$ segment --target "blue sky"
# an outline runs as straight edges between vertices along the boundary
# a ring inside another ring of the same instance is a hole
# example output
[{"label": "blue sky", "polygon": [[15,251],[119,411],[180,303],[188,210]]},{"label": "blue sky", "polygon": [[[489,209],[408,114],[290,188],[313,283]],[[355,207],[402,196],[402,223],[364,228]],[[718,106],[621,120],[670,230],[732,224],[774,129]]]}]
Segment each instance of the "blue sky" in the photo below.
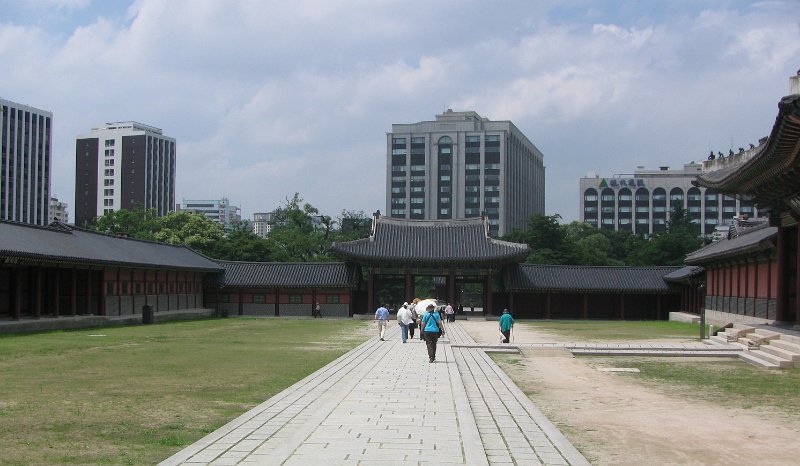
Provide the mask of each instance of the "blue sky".
[{"label": "blue sky", "polygon": [[393,124],[429,120],[446,109],[473,110],[491,119],[513,121],[545,155],[547,214],[560,213],[566,221],[578,219],[578,179],[591,171],[606,175],[631,172],[636,167],[679,166],[704,159],[709,150],[724,151],[753,143],[770,132],[779,99],[789,91],[788,78],[800,69],[800,3],[796,1],[470,1],[275,1],[155,0],[123,1],[59,0],[0,0],[0,97],[54,112],[53,195],[74,204],[74,138],[105,122],[132,120],[158,127],[178,141],[177,199],[228,197],[250,219],[253,212],[272,210],[295,192],[334,218],[343,210],[385,211],[385,135]]}]

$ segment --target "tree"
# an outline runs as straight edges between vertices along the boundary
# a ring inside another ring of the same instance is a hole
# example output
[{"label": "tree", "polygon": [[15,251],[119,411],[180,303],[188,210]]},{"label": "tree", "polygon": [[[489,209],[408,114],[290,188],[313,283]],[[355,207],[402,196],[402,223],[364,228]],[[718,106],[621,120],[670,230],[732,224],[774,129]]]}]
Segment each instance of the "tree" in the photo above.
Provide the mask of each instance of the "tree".
[{"label": "tree", "polygon": [[221,259],[236,261],[261,262],[267,262],[272,260],[272,253],[270,247],[270,243],[265,239],[255,234],[247,222],[241,222],[234,225],[219,244],[214,253]]},{"label": "tree", "polygon": [[219,258],[216,249],[224,236],[224,229],[218,224],[213,222],[202,215],[183,211],[184,212],[171,212],[166,215],[156,219],[156,230],[154,236],[155,240],[172,244],[183,244],[194,250],[210,257]]},{"label": "tree", "polygon": [[349,241],[369,237],[372,225],[372,218],[367,216],[363,211],[353,211],[343,210],[338,219],[338,223],[340,227],[336,241]]},{"label": "tree", "polygon": [[107,213],[94,222],[87,225],[87,228],[93,229],[107,234],[118,235],[122,235],[134,238],[149,240],[155,240],[154,234],[156,229],[157,215],[155,209],[144,210],[143,208],[138,207],[133,210],[122,209]]},{"label": "tree", "polygon": [[528,244],[531,248],[531,254],[526,258],[527,262],[539,264],[562,264],[567,262],[569,254],[566,242],[566,232],[559,223],[560,215],[556,214],[551,216],[535,215],[529,218],[527,228],[523,230],[515,229],[503,239],[510,241]]},{"label": "tree", "polygon": [[333,227],[333,223],[329,217],[319,215],[319,210],[309,204],[304,204],[298,192],[291,199],[287,199],[285,205],[275,210],[275,224],[267,239],[273,260],[284,262],[330,261],[334,258],[329,251]]},{"label": "tree", "polygon": [[573,251],[572,258],[572,263],[576,265],[599,266],[619,266],[624,265],[624,262],[613,257],[613,246],[611,240],[603,233],[597,231],[592,234],[579,239],[573,243],[572,247]]},{"label": "tree", "polygon": [[702,247],[703,241],[697,234],[696,226],[692,223],[685,210],[680,206],[675,206],[670,213],[666,231],[655,236],[651,240],[643,250],[641,255],[644,262],[648,265],[682,265],[686,255]]}]

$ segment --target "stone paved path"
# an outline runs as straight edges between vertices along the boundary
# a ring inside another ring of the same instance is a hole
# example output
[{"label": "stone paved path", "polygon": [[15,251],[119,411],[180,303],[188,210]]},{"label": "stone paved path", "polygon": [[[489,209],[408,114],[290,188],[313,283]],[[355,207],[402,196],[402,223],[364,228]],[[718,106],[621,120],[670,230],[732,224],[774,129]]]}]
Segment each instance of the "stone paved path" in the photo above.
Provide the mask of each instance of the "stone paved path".
[{"label": "stone paved path", "polygon": [[484,465],[589,464],[585,459],[481,349],[469,346],[475,343],[458,323],[448,325],[446,338],[440,341],[436,363],[428,363],[425,343],[417,339],[401,344],[398,326],[391,323],[386,342],[373,338],[326,366],[166,460],[163,465],[192,464],[233,465],[273,464],[294,465],[448,465],[455,464]]}]

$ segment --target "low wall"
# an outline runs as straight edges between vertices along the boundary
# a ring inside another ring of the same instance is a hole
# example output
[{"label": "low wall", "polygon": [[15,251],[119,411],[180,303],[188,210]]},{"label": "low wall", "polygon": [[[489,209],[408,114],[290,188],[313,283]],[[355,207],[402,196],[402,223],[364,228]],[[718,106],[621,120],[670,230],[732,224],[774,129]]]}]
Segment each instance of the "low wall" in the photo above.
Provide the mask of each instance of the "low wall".
[{"label": "low wall", "polygon": [[682,312],[669,312],[669,321],[674,322],[689,323],[694,324],[700,322],[700,316],[693,314],[686,313]]},{"label": "low wall", "polygon": [[[142,314],[121,317],[117,316],[69,316],[52,318],[30,319],[17,321],[9,320],[0,321],[0,334],[8,334],[91,328],[134,325],[142,324]],[[158,323],[163,322],[183,320],[194,320],[212,318],[217,315],[214,309],[189,309],[178,311],[166,311],[154,314],[154,322]]]},{"label": "low wall", "polygon": [[730,323],[735,323],[749,325],[773,325],[775,320],[737,314],[706,309],[705,312],[705,320],[707,325],[714,325],[718,327]]}]

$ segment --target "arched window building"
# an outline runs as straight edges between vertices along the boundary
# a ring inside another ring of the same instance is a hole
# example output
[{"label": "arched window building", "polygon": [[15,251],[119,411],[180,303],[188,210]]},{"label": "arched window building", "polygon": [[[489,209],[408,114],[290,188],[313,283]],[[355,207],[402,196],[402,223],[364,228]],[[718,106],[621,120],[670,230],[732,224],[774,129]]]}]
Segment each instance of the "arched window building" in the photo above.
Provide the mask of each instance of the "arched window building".
[{"label": "arched window building", "polygon": [[702,164],[690,163],[678,170],[671,170],[667,167],[661,167],[657,170],[646,170],[641,166],[631,175],[618,175],[604,177],[591,173],[580,180],[580,205],[581,220],[602,229],[631,231],[637,234],[651,235],[665,230],[673,210],[677,207],[684,209],[692,222],[698,226],[698,231],[707,236],[713,235],[717,227],[729,225],[737,215],[745,215],[749,218],[759,217],[759,212],[749,196],[726,196],[707,188],[693,186],[692,182],[701,172]]}]

